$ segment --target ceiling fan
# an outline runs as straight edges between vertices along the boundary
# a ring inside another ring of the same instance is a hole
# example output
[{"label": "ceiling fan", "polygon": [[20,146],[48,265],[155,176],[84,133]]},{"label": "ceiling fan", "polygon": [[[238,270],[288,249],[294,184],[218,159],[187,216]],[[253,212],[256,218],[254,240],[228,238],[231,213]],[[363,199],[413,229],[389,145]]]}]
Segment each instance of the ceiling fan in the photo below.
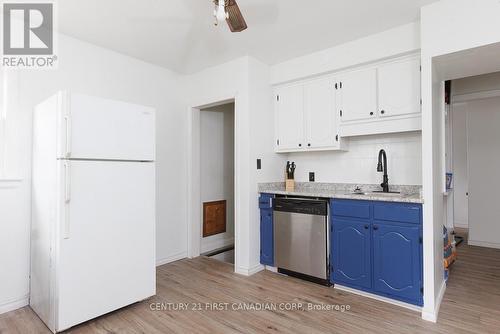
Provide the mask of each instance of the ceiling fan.
[{"label": "ceiling fan", "polygon": [[214,0],[215,8],[214,10],[215,24],[217,27],[220,22],[226,21],[232,33],[233,32],[240,32],[247,29],[247,25],[238,5],[235,0]]}]

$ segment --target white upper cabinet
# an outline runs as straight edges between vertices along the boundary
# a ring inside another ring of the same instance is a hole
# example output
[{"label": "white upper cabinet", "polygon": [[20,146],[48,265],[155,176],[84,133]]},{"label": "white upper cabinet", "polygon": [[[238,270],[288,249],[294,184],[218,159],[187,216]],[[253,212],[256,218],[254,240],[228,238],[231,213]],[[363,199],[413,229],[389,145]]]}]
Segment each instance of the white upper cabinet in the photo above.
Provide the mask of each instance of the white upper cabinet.
[{"label": "white upper cabinet", "polygon": [[304,107],[303,94],[303,85],[299,85],[287,86],[279,88],[276,92],[276,119],[275,117],[277,137],[276,142],[278,151],[300,150],[305,147],[304,124],[304,115],[303,111]]},{"label": "white upper cabinet", "polygon": [[306,146],[308,149],[331,148],[335,148],[339,146],[338,128],[336,108],[335,83],[335,78],[326,78],[322,79],[306,82],[304,86],[304,108],[306,123]]},{"label": "white upper cabinet", "polygon": [[413,131],[421,131],[420,76],[420,56],[415,54],[341,72],[278,87],[275,96],[276,152],[283,152],[334,150],[345,150],[345,137]]},{"label": "white upper cabinet", "polygon": [[337,85],[338,95],[338,107],[342,122],[354,121],[371,119],[377,117],[377,75],[376,68],[369,68],[345,73],[339,77],[339,81]]},{"label": "white upper cabinet", "polygon": [[381,117],[386,117],[413,114],[420,112],[420,59],[416,57],[413,58],[396,61],[382,65],[378,68],[379,110]]}]

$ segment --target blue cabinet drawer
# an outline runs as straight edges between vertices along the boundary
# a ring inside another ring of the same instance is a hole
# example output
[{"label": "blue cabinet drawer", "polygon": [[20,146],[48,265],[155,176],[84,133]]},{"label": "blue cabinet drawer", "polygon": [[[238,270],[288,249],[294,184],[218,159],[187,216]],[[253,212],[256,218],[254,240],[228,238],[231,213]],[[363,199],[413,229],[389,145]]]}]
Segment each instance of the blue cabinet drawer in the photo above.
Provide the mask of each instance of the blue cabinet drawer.
[{"label": "blue cabinet drawer", "polygon": [[371,203],[369,202],[354,200],[332,200],[332,205],[331,210],[333,216],[343,217],[347,217],[365,219],[370,219],[370,211]]},{"label": "blue cabinet drawer", "polygon": [[259,208],[262,209],[271,209],[272,207],[272,198],[275,196],[271,194],[261,194],[259,198]]},{"label": "blue cabinet drawer", "polygon": [[389,221],[402,223],[421,224],[422,208],[420,204],[392,203],[388,203],[382,202],[380,203],[376,203],[373,205],[374,215],[374,220],[385,221]]}]

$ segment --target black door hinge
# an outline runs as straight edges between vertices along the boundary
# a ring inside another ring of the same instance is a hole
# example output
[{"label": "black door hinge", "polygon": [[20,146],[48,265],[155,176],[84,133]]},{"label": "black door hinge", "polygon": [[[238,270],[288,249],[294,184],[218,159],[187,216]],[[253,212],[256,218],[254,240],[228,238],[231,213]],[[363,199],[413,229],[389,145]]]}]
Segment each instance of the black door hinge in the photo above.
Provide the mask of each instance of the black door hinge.
[{"label": "black door hinge", "polygon": [[278,138],[277,142],[277,146],[279,146],[280,142]]},{"label": "black door hinge", "polygon": [[340,89],[342,89],[342,82],[340,82]]},{"label": "black door hinge", "polygon": [[338,133],[335,138],[335,139],[338,143],[339,138]]},{"label": "black door hinge", "polygon": [[424,289],[422,286],[420,289],[420,292],[423,296],[424,290]]},{"label": "black door hinge", "polygon": [[423,239],[421,236],[419,239],[419,243],[422,244],[423,244]]},{"label": "black door hinge", "polygon": [[344,116],[343,115],[343,111],[341,109],[340,111],[340,117]]},{"label": "black door hinge", "polygon": [[277,95],[277,101],[280,101],[280,97],[281,96]]},{"label": "black door hinge", "polygon": [[338,89],[338,85],[339,84],[335,83],[335,89]]}]

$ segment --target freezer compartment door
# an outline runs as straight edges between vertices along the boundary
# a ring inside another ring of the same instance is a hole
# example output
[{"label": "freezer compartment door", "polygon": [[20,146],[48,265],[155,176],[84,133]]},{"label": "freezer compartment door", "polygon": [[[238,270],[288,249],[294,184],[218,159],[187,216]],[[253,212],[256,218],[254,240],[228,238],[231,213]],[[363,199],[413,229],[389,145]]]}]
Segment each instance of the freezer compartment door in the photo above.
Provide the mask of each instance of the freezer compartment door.
[{"label": "freezer compartment door", "polygon": [[155,295],[155,163],[86,161],[60,161],[61,194],[60,198],[62,219],[59,227],[57,271],[58,285],[57,330],[61,331],[109,312]]},{"label": "freezer compartment door", "polygon": [[151,108],[128,103],[83,95],[61,92],[60,97],[61,112],[60,117],[60,143],[59,158],[91,159],[151,161],[155,160],[155,111]]}]

